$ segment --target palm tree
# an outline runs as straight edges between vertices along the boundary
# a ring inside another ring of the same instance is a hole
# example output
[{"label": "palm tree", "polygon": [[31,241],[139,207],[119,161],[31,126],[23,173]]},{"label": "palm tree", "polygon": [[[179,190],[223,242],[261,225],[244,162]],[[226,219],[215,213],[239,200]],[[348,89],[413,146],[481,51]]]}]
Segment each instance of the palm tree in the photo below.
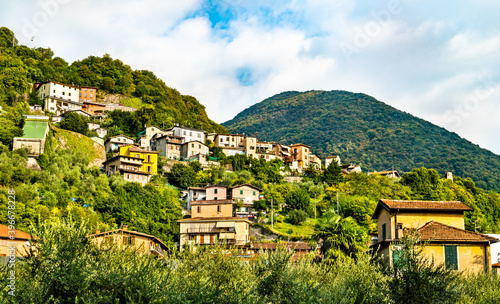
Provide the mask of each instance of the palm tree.
[{"label": "palm tree", "polygon": [[320,219],[315,228],[314,238],[323,240],[323,245],[321,249],[324,256],[327,260],[346,257],[350,258],[354,258],[365,250],[368,237],[366,229],[358,225],[356,221],[351,217],[343,218],[342,216],[335,214],[333,209],[327,212],[324,218]]}]

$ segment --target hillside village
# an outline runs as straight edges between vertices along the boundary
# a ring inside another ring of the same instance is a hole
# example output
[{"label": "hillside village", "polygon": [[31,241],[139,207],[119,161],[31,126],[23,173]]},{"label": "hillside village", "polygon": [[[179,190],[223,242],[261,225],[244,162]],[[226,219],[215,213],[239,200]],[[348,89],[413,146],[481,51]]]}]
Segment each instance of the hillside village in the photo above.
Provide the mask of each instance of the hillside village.
[{"label": "hillside village", "polygon": [[[241,134],[208,133],[204,130],[175,124],[166,130],[154,125],[145,126],[135,139],[125,135],[108,136],[106,129],[100,127],[100,121],[106,118],[107,113],[114,110],[131,111],[136,109],[116,105],[112,106],[96,102],[98,88],[94,87],[69,85],[52,81],[33,85],[44,106],[31,106],[31,115],[25,115],[24,136],[14,138],[13,149],[27,149],[29,158],[34,159],[44,153],[44,146],[49,129],[60,123],[72,112],[89,119],[88,129],[97,133],[92,139],[104,147],[107,158],[99,167],[109,177],[119,174],[127,181],[146,185],[162,169],[170,170],[173,163],[186,163],[197,161],[205,168],[213,166],[224,166],[226,170],[234,170],[230,164],[220,165],[215,153],[222,153],[227,157],[241,155],[271,162],[278,159],[288,168],[279,172],[291,181],[298,181],[308,169],[320,171],[332,165],[344,174],[361,173],[361,166],[351,164],[342,164],[339,156],[326,157],[324,161],[312,152],[311,147],[301,143],[286,145],[275,142],[264,142],[253,136]],[[464,230],[464,212],[473,210],[461,202],[411,201],[388,201],[381,199],[372,217],[378,221],[378,233],[372,234],[371,245],[386,265],[393,264],[397,259],[397,246],[392,245],[411,229],[421,230],[425,235],[437,233],[439,238],[429,237],[429,241],[445,247],[445,252],[441,254],[437,248],[430,254],[455,269],[472,269],[476,272],[485,270],[490,272],[495,259],[489,245],[499,241],[492,237]],[[231,186],[204,184],[182,190],[181,200],[184,218],[177,221],[180,226],[180,237],[177,245],[180,250],[196,245],[225,244],[239,248],[244,256],[253,255],[263,250],[277,250],[276,243],[251,242],[251,225],[259,218],[255,203],[263,199],[263,189],[248,183]],[[118,230],[100,231],[88,236],[98,243],[112,241],[142,248],[144,253],[167,257],[169,249],[162,241],[154,236],[131,230],[124,226]],[[310,252],[322,253],[321,246],[312,246],[304,242],[290,242],[286,245],[296,252],[296,259]],[[401,178],[396,170],[369,173],[373,175]],[[171,163],[163,168],[158,167],[162,159]],[[19,255],[24,255],[27,249],[20,244]],[[453,244],[459,240],[462,244],[460,248]],[[405,210],[412,210],[406,220]],[[448,213],[456,217],[451,223]],[[433,215],[424,219],[427,213]]]}]

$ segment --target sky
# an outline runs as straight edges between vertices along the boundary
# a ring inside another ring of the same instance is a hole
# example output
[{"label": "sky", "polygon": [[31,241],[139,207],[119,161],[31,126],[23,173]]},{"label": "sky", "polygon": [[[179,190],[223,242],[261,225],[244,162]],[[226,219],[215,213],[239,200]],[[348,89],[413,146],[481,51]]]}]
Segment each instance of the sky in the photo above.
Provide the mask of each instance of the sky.
[{"label": "sky", "polygon": [[108,54],[139,70],[150,70],[182,94],[194,96],[204,105],[210,118],[219,123],[227,121],[246,108],[276,94],[286,91],[343,90],[368,94],[389,105],[452,131],[480,146],[500,155],[500,33],[500,2],[491,0],[420,1],[416,0],[363,1],[359,0],[306,0],[300,1],[270,0],[212,0],[106,0],[56,0],[22,1],[0,0],[0,25],[12,29],[21,44],[37,47],[50,47],[56,54],[70,63],[87,57]]}]

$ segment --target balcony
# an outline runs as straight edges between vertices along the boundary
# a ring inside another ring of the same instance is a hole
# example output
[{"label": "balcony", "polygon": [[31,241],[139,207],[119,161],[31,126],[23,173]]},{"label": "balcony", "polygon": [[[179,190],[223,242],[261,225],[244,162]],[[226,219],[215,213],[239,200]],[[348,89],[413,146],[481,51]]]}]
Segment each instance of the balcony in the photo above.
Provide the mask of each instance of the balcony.
[{"label": "balcony", "polygon": [[212,227],[208,228],[188,228],[186,229],[186,233],[216,233],[219,231]]},{"label": "balcony", "polygon": [[221,232],[219,235],[219,239],[222,239],[233,240],[237,237],[236,236],[235,232]]},{"label": "balcony", "polygon": [[151,244],[150,246],[150,250],[152,253],[160,256],[163,257],[165,256],[165,253],[163,249],[157,244]]}]

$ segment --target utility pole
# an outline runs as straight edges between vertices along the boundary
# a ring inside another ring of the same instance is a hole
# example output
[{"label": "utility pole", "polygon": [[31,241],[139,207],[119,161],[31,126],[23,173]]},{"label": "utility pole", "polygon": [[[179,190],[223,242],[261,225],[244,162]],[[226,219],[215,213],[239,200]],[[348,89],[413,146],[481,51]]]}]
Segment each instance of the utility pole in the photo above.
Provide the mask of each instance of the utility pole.
[{"label": "utility pole", "polygon": [[337,215],[339,215],[339,198],[338,193],[339,195],[338,190],[336,195],[337,203]]},{"label": "utility pole", "polygon": [[273,214],[273,199],[271,199],[271,223],[272,229],[274,229],[273,222],[274,215]]},{"label": "utility pole", "polygon": [[317,213],[316,208],[316,192],[315,195],[314,208],[315,220],[317,218],[317,214],[315,213]]}]

